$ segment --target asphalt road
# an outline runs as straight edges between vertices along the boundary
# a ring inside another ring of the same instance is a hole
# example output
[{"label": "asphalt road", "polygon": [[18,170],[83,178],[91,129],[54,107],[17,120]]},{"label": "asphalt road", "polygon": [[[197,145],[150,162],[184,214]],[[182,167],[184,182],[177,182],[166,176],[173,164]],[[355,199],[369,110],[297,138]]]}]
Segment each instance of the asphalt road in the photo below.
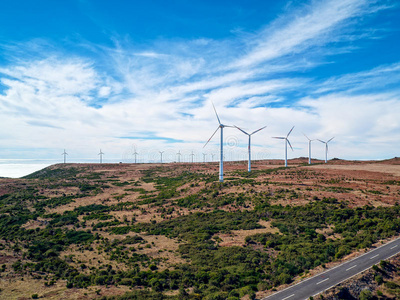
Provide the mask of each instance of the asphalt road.
[{"label": "asphalt road", "polygon": [[399,253],[400,251],[400,238],[372,250],[360,256],[335,267],[308,279],[262,299],[263,300],[300,300],[307,299],[311,296],[314,296],[336,285],[369,268],[383,260],[387,259]]}]

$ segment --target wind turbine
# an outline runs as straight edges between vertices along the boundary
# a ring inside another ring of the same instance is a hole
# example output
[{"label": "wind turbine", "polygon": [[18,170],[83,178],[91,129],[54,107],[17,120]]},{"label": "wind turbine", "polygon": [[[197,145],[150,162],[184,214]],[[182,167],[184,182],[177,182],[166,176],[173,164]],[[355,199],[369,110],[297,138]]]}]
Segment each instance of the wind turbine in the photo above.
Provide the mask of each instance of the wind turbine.
[{"label": "wind turbine", "polygon": [[193,150],[190,155],[192,157],[191,161],[193,164],[194,160],[194,155]]},{"label": "wind turbine", "polygon": [[291,145],[289,139],[288,141],[288,137],[294,128],[296,126],[293,126],[291,130],[289,132],[286,137],[274,137],[272,138],[280,139],[284,139],[285,141],[285,167],[287,167],[287,145],[288,143],[293,152],[293,149]]},{"label": "wind turbine", "polygon": [[181,155],[180,149],[178,153],[177,152],[178,158],[178,163],[180,163],[180,159]]},{"label": "wind turbine", "polygon": [[162,159],[164,151],[159,151],[159,152],[161,156],[161,163],[162,165],[163,161]]},{"label": "wind turbine", "polygon": [[219,117],[215,108],[214,104],[212,104],[218,121],[219,125],[215,132],[212,135],[207,142],[203,147],[204,148],[209,142],[218,130],[220,129],[220,158],[219,177],[219,181],[222,182],[223,182],[223,163],[224,159],[223,150],[223,129],[226,127],[232,127],[234,126],[225,125],[221,123]]},{"label": "wind turbine", "polygon": [[207,162],[206,161],[206,155],[208,154],[204,153],[203,154],[203,163]]},{"label": "wind turbine", "polygon": [[137,157],[138,153],[136,152],[136,148],[135,151],[133,154],[135,156],[135,160],[134,161],[136,165],[137,162]]},{"label": "wind turbine", "polygon": [[240,128],[236,126],[235,126],[236,128],[245,134],[248,135],[248,172],[251,172],[251,135],[252,135],[262,130],[268,126],[265,126],[251,133],[250,134]]},{"label": "wind turbine", "polygon": [[66,155],[68,155],[68,152],[67,154],[64,148],[64,152],[60,155],[64,155],[64,165],[66,162]]},{"label": "wind turbine", "polygon": [[308,163],[311,164],[311,142],[315,140],[310,140],[312,139],[308,138],[308,136],[303,133],[304,136],[308,139],[309,143],[309,152],[308,150],[309,154],[309,158]]},{"label": "wind turbine", "polygon": [[215,154],[213,153],[211,154],[212,158],[212,163],[214,160],[214,158]]},{"label": "wind turbine", "polygon": [[100,153],[97,155],[100,155],[100,165],[102,162],[102,157],[104,154],[101,150],[100,148]]},{"label": "wind turbine", "polygon": [[335,137],[333,137],[326,142],[318,139],[320,142],[324,143],[326,147],[325,148],[325,163],[327,163],[328,146],[328,143]]}]

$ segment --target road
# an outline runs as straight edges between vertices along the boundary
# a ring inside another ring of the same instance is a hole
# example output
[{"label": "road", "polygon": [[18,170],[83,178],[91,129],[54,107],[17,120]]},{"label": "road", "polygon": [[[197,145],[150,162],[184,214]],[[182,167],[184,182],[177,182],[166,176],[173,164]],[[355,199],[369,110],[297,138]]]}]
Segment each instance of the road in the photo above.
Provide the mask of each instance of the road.
[{"label": "road", "polygon": [[374,249],[360,256],[335,267],[308,279],[262,299],[263,300],[298,300],[309,299],[310,296],[314,296],[336,285],[369,268],[383,260],[387,259],[399,253],[400,251],[400,238],[399,238],[384,245]]}]

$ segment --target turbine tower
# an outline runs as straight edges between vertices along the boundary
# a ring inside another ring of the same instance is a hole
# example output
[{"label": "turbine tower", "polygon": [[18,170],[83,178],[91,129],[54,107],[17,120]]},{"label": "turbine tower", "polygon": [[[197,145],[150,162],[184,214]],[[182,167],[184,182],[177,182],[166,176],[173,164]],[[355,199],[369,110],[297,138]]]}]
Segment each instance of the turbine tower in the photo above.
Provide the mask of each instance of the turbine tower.
[{"label": "turbine tower", "polygon": [[138,154],[135,148],[135,152],[133,154],[135,158],[134,157],[134,162],[136,165],[137,161],[137,156]]},{"label": "turbine tower", "polygon": [[308,136],[303,133],[306,138],[308,139],[309,143],[309,147],[308,151],[309,153],[309,158],[308,163],[311,164],[311,142],[315,140],[310,140],[312,139],[308,138]]},{"label": "turbine tower", "polygon": [[178,163],[180,163],[180,159],[181,155],[180,149],[177,154],[178,158]]},{"label": "turbine tower", "polygon": [[296,126],[293,126],[291,130],[289,132],[286,137],[274,137],[272,138],[279,139],[284,139],[285,141],[285,167],[287,167],[287,146],[289,143],[289,145],[293,152],[293,149],[291,145],[289,139],[288,141],[288,137],[294,128]]},{"label": "turbine tower", "polygon": [[204,148],[209,142],[218,130],[220,129],[220,158],[219,177],[219,181],[222,182],[223,182],[223,163],[224,159],[223,150],[223,129],[226,127],[233,127],[233,126],[221,124],[219,117],[215,108],[214,104],[212,104],[218,121],[219,125],[218,127],[212,135],[207,142],[203,147]]},{"label": "turbine tower", "polygon": [[100,148],[100,153],[97,155],[100,155],[100,165],[102,162],[102,157],[104,154]]},{"label": "turbine tower", "polygon": [[251,172],[251,136],[256,133],[262,130],[268,126],[265,126],[251,133],[250,134],[240,128],[236,126],[235,126],[236,128],[245,134],[248,135],[248,172]]},{"label": "turbine tower", "polygon": [[67,154],[64,148],[64,152],[60,155],[64,155],[64,165],[66,162],[66,155],[68,155],[68,152]]},{"label": "turbine tower", "polygon": [[328,146],[328,143],[335,137],[333,137],[326,142],[318,139],[319,141],[325,144],[325,163],[327,163]]},{"label": "turbine tower", "polygon": [[206,161],[206,155],[208,154],[204,153],[203,154],[203,163],[207,162]]},{"label": "turbine tower", "polygon": [[163,162],[163,158],[162,160],[164,151],[159,151],[159,152],[161,156],[161,165]]}]

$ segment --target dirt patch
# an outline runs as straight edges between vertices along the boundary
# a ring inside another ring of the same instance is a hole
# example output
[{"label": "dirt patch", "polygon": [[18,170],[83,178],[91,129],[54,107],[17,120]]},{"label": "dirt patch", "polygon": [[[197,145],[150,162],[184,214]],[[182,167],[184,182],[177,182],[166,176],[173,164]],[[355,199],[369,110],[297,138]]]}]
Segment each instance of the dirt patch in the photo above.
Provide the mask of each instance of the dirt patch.
[{"label": "dirt patch", "polygon": [[233,231],[229,234],[224,234],[214,235],[214,239],[220,239],[223,241],[219,242],[219,246],[229,247],[232,246],[241,246],[245,245],[245,238],[252,235],[266,233],[273,233],[271,234],[279,233],[279,229],[275,227],[272,226],[270,221],[268,221],[260,220],[258,223],[266,228],[255,229],[251,230],[235,230]]},{"label": "dirt patch", "polygon": [[319,165],[315,165],[310,168],[315,169],[328,169],[343,170],[364,171],[382,173],[390,174],[396,176],[400,176],[400,165],[392,165],[380,163],[365,163],[367,164],[354,165],[356,164],[341,165],[331,164]]}]

